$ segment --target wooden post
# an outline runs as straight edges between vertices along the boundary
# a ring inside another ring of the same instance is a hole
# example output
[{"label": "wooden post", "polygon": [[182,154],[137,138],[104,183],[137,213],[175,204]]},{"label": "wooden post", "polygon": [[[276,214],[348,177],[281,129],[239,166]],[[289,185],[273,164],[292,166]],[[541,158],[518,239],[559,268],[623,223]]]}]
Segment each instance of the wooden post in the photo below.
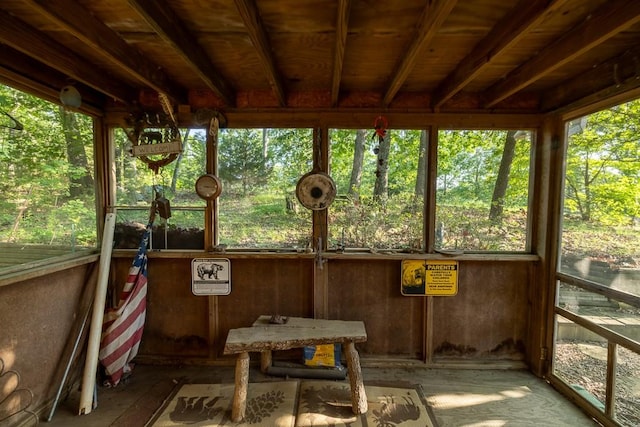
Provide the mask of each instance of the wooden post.
[{"label": "wooden post", "polygon": [[239,354],[236,362],[235,373],[235,386],[232,407],[232,422],[240,422],[245,417],[246,407],[246,402],[248,386],[250,359],[248,351]]},{"label": "wooden post", "polygon": [[434,346],[433,346],[434,318],[433,312],[434,310],[434,296],[427,296],[425,304],[426,304],[426,310],[422,310],[425,315],[425,343],[424,347],[425,353],[424,357],[425,363],[429,366],[431,366],[433,362]]},{"label": "wooden post", "polygon": [[358,353],[353,342],[349,341],[343,344],[344,345],[351,391],[352,405],[353,413],[357,415],[366,413],[368,409],[368,405],[363,381]]}]

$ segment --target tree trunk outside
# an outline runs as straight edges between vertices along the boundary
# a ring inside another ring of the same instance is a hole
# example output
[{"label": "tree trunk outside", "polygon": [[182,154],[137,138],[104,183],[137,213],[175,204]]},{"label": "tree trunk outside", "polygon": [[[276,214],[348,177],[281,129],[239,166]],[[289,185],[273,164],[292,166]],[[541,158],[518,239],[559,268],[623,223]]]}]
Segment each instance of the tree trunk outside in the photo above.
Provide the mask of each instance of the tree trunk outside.
[{"label": "tree trunk outside", "polygon": [[508,187],[510,171],[514,156],[516,143],[515,135],[517,131],[513,130],[509,130],[506,135],[504,149],[492,198],[490,210],[489,218],[492,223],[499,223],[503,218],[503,212],[505,195]]},{"label": "tree trunk outside", "polygon": [[374,200],[381,202],[386,201],[388,194],[388,159],[390,151],[390,134],[387,130],[385,137],[379,140],[378,152],[377,154],[376,179],[374,189]]},{"label": "tree trunk outside", "polygon": [[424,196],[424,193],[426,181],[426,165],[425,158],[427,149],[428,135],[427,131],[422,129],[420,136],[420,144],[419,153],[417,175],[416,174],[415,194],[416,198]]},{"label": "tree trunk outside", "polygon": [[360,189],[363,165],[366,139],[366,130],[357,130],[355,141],[353,163],[351,176],[349,184],[348,194],[358,200]]},{"label": "tree trunk outside", "polygon": [[265,161],[267,160],[268,154],[268,143],[267,132],[267,128],[263,128],[262,131],[262,156]]},{"label": "tree trunk outside", "polygon": [[172,177],[171,186],[171,194],[175,194],[177,184],[177,180],[179,175],[180,167],[183,156],[183,153],[187,150],[189,137],[190,129],[187,129],[185,134],[182,139],[182,151],[178,155],[175,161],[175,166]]},{"label": "tree trunk outside", "polygon": [[[590,183],[593,181],[590,177],[590,167],[589,156],[585,160],[584,183],[583,181],[584,189],[584,209],[581,209],[581,219],[586,222],[591,221],[590,209],[592,201],[591,198]],[[576,191],[576,198],[578,198],[578,195]]]},{"label": "tree trunk outside", "polygon": [[70,198],[76,198],[86,193],[94,191],[94,181],[89,167],[82,137],[79,131],[75,113],[66,110],[60,106],[60,112],[63,128],[65,138],[68,161],[73,167],[72,169],[85,171],[79,176],[73,172],[69,177],[69,190]]}]

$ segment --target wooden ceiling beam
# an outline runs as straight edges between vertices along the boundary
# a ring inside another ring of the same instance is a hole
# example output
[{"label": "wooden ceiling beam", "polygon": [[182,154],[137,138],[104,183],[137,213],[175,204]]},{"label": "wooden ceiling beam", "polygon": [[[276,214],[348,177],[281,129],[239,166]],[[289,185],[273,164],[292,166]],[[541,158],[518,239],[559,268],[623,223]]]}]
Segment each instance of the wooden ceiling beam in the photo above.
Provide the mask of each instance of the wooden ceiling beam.
[{"label": "wooden ceiling beam", "polygon": [[137,93],[135,89],[118,83],[104,74],[98,72],[80,56],[33,28],[23,23],[10,14],[0,10],[0,38],[1,42],[49,67],[57,70],[69,78],[85,84],[112,98],[127,104],[135,100]]},{"label": "wooden ceiling beam", "polygon": [[[33,94],[40,98],[52,103],[56,105],[60,105],[60,91],[38,82],[31,80],[23,74],[14,72],[0,66],[0,81],[4,81],[10,86],[23,92]],[[92,99],[87,99],[86,92],[83,88],[78,88],[82,96],[82,105],[78,108],[72,108],[77,111],[97,117],[104,115],[104,105],[100,102],[96,102]]]},{"label": "wooden ceiling beam", "polygon": [[254,0],[235,0],[236,6],[244,22],[247,31],[258,56],[265,70],[267,77],[276,96],[280,106],[286,106],[286,101],[285,93],[281,78],[277,70],[273,56],[271,47],[256,4]]},{"label": "wooden ceiling beam", "polygon": [[555,0],[541,1],[521,0],[518,4],[500,20],[496,24],[492,29],[455,68],[434,91],[432,99],[432,108],[437,109],[472,81],[489,65],[499,56],[517,43],[543,20],[550,13],[565,4],[567,0]]},{"label": "wooden ceiling beam", "polygon": [[605,99],[619,95],[629,91],[633,91],[640,87],[640,47],[636,47],[606,61],[569,80],[565,81],[556,87],[542,94],[540,109],[546,112],[551,111],[576,107],[597,103]]},{"label": "wooden ceiling beam", "polygon": [[209,56],[186,26],[169,7],[166,2],[159,0],[129,0],[129,3],[165,41],[173,47],[176,51],[194,70],[210,89],[214,91],[228,106],[235,106],[235,93],[231,86],[219,73],[209,59]]},{"label": "wooden ceiling beam", "polygon": [[333,107],[337,106],[339,96],[340,84],[343,66],[345,49],[348,31],[348,27],[351,4],[351,0],[339,0],[336,21],[336,42],[334,52],[332,83],[331,96],[331,106]]},{"label": "wooden ceiling beam", "polygon": [[[8,85],[16,88],[24,92],[31,93],[55,104],[60,105],[60,89],[71,83],[68,76],[16,50],[5,44],[0,43],[0,82],[5,81]],[[105,107],[106,101],[105,95],[79,81],[74,80],[73,84],[81,94],[82,100],[81,111],[88,112],[93,115],[101,115],[100,110]]]},{"label": "wooden ceiling beam", "polygon": [[106,59],[116,65],[132,78],[159,93],[163,93],[179,103],[185,102],[187,91],[171,81],[158,65],[151,62],[136,49],[127,44],[118,34],[96,18],[78,2],[74,0],[24,0],[35,9],[80,40]]},{"label": "wooden ceiling beam", "polygon": [[636,0],[629,0],[625,1],[608,1],[584,21],[572,29],[554,43],[548,46],[535,56],[515,69],[503,80],[495,84],[485,91],[486,108],[491,108],[504,99],[521,90],[542,77],[566,64],[601,43],[621,32],[640,21],[640,3]]},{"label": "wooden ceiling beam", "polygon": [[396,95],[413,69],[416,61],[425,46],[429,45],[442,25],[457,3],[457,0],[430,0],[425,7],[418,21],[418,27],[416,35],[407,51],[402,56],[402,60],[394,73],[390,83],[383,98],[383,105],[388,106]]}]

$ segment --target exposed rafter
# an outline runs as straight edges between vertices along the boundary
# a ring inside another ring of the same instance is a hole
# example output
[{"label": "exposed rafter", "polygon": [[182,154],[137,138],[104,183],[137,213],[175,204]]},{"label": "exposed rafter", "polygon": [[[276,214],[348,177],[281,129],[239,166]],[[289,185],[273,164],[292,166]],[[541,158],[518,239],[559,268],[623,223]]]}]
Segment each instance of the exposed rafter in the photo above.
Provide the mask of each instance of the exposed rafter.
[{"label": "exposed rafter", "polygon": [[640,22],[640,4],[637,0],[607,2],[586,20],[532,58],[508,74],[506,78],[489,88],[485,94],[485,107],[489,108],[513,94],[517,92],[549,73],[561,67],[586,52],[590,49],[635,24]]},{"label": "exposed rafter", "polygon": [[592,104],[621,93],[640,88],[640,46],[627,51],[598,65],[583,73],[577,78],[569,79],[553,89],[542,94],[541,107],[542,111],[551,111],[562,106],[580,106]]},{"label": "exposed rafter", "polygon": [[75,79],[70,80],[69,76],[64,74],[59,71],[44,65],[36,59],[30,57],[16,50],[5,44],[0,43],[0,81],[5,81],[11,86],[23,91],[39,93],[42,98],[54,103],[60,103],[60,89],[69,84],[73,84],[82,96],[82,110],[97,116],[102,115],[102,110],[106,103],[106,98],[103,92],[94,89]]},{"label": "exposed rafter", "polygon": [[425,46],[429,45],[440,28],[457,3],[457,0],[434,0],[428,2],[419,19],[417,33],[413,40],[411,45],[407,51],[402,57],[402,61],[396,70],[383,98],[383,105],[388,106],[396,95],[412,70],[419,55]]},{"label": "exposed rafter", "polygon": [[351,5],[351,0],[339,0],[336,18],[336,40],[334,54],[333,69],[331,93],[331,106],[335,107],[338,102],[340,86],[344,57],[348,28],[349,16]]},{"label": "exposed rafter", "polygon": [[193,109],[225,107],[243,111],[294,109],[349,111],[363,110],[490,113],[517,112],[525,113],[566,111],[566,107],[613,94],[618,99],[635,93],[630,60],[606,65],[608,70],[617,67],[617,85],[604,70],[603,58],[617,57],[640,42],[640,0],[515,0],[495,10],[496,0],[475,0],[471,3],[454,0],[387,0],[383,2],[334,1],[333,7],[322,7],[321,2],[238,0],[231,2],[204,2],[200,0],[126,0],[101,2],[85,0],[0,0],[0,51],[8,56],[0,60],[0,81],[29,88],[21,74],[33,81],[33,93],[52,98],[60,85],[73,80],[84,91],[82,100],[98,109],[118,108],[110,100],[139,104],[143,109],[157,104],[156,92],[167,94],[173,104],[188,104]]},{"label": "exposed rafter", "polygon": [[160,93],[164,93],[175,100],[181,102],[186,101],[186,91],[174,83],[161,71],[159,66],[149,61],[136,50],[125,42],[120,36],[82,7],[82,5],[74,0],[25,0],[38,11],[73,35],[107,59],[122,69],[129,75],[144,85]]},{"label": "exposed rafter", "polygon": [[129,0],[129,2],[156,32],[180,54],[192,67],[201,79],[227,104],[231,106],[235,106],[235,94],[230,84],[222,78],[209,59],[207,54],[185,25],[163,0]]},{"label": "exposed rafter", "polygon": [[286,105],[286,100],[285,93],[281,78],[277,70],[268,38],[260,17],[255,0],[234,0],[237,8],[244,22],[246,29],[264,68],[268,79],[276,96],[280,106]]},{"label": "exposed rafter", "polygon": [[3,42],[18,51],[44,64],[56,69],[70,78],[83,83],[115,99],[128,104],[136,94],[133,88],[129,88],[114,81],[103,73],[96,73],[94,68],[89,65],[81,57],[55,41],[4,12],[0,10],[0,38]]},{"label": "exposed rafter", "polygon": [[437,109],[469,83],[500,55],[504,53],[524,37],[529,31],[540,23],[549,13],[563,5],[568,0],[556,0],[542,1],[520,0],[520,2],[493,27],[490,33],[477,44],[474,48],[457,66],[454,70],[434,91],[432,98],[432,107]]}]

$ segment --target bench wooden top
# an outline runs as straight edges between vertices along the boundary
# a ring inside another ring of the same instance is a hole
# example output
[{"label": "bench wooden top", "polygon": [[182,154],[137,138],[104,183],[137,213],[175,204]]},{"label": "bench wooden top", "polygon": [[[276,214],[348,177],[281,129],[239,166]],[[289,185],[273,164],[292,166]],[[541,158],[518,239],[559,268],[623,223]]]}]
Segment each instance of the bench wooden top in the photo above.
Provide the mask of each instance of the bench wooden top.
[{"label": "bench wooden top", "polygon": [[289,317],[286,324],[269,324],[270,316],[262,316],[258,318],[252,327],[230,329],[224,348],[224,354],[233,354],[245,352],[254,352],[270,350],[284,350],[312,345],[351,342],[363,342],[367,340],[366,330],[363,321],[347,321]]}]

